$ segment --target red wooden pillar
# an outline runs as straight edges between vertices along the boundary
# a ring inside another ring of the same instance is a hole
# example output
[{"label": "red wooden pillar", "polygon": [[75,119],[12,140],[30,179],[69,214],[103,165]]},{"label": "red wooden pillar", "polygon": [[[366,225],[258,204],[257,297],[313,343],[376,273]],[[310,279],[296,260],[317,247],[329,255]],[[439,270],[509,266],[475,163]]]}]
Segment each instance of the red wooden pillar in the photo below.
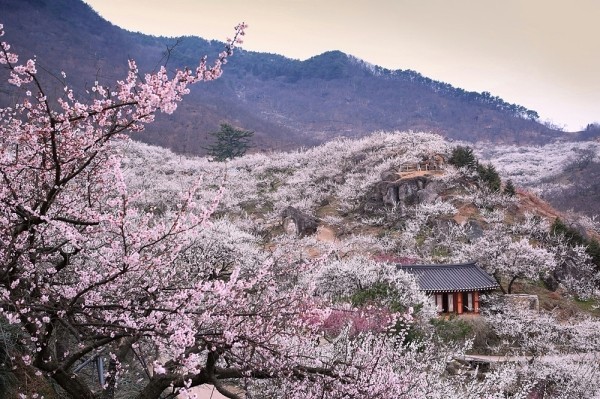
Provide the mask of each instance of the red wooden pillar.
[{"label": "red wooden pillar", "polygon": [[474,313],[479,313],[479,293],[480,292],[476,291],[474,292],[473,293],[473,297]]},{"label": "red wooden pillar", "polygon": [[457,314],[462,314],[463,312],[463,297],[462,292],[459,292],[454,294],[456,299],[456,308]]}]

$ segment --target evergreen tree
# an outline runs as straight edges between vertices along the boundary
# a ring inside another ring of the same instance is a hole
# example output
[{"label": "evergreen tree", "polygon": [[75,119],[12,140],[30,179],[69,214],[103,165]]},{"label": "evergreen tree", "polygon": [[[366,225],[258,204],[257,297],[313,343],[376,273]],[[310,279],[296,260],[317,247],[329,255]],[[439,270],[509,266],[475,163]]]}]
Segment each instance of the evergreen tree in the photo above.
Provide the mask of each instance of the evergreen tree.
[{"label": "evergreen tree", "polygon": [[508,180],[505,186],[504,190],[504,194],[508,195],[508,196],[512,197],[516,195],[516,189],[512,181],[510,180]]},{"label": "evergreen tree", "polygon": [[501,179],[499,175],[494,166],[491,163],[486,165],[477,165],[477,171],[481,180],[490,190],[495,191],[500,191],[501,185]]},{"label": "evergreen tree", "polygon": [[223,123],[219,131],[210,133],[214,140],[214,143],[205,148],[210,156],[216,161],[223,161],[243,156],[251,146],[250,140],[255,132],[251,131],[248,131],[235,128],[228,124]]},{"label": "evergreen tree", "polygon": [[456,146],[452,151],[451,157],[449,158],[448,162],[453,165],[457,167],[466,167],[470,169],[473,169],[477,167],[478,163],[477,159],[474,154],[472,148],[467,146]]}]

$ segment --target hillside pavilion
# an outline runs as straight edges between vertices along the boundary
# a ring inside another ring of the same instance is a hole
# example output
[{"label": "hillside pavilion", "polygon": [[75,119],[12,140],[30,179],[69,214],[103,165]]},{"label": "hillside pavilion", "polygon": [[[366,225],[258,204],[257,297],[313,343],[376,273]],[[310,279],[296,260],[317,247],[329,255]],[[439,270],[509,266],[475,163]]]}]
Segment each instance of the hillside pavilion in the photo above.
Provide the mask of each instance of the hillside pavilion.
[{"label": "hillside pavilion", "polygon": [[480,293],[494,290],[499,288],[497,281],[473,262],[462,264],[427,265],[398,265],[397,268],[415,276],[421,290],[431,295],[432,302],[436,305],[438,312],[459,314],[468,313],[479,313],[479,301]]}]

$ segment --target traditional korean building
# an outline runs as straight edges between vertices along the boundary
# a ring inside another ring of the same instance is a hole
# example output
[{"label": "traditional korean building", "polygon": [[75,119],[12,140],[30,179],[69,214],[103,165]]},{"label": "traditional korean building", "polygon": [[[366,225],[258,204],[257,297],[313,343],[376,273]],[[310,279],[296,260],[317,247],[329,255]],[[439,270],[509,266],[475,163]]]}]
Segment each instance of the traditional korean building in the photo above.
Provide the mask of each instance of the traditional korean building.
[{"label": "traditional korean building", "polygon": [[500,287],[496,280],[474,263],[435,265],[398,265],[398,269],[413,274],[416,278],[421,290],[431,295],[431,299],[440,313],[453,313],[457,314],[470,313],[479,313],[479,301],[480,293],[494,290]]}]

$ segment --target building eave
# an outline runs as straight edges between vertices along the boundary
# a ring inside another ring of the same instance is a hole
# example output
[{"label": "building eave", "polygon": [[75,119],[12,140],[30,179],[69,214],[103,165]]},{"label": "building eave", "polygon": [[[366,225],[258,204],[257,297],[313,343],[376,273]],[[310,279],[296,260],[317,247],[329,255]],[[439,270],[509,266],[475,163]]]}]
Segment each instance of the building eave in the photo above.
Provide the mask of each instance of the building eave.
[{"label": "building eave", "polygon": [[397,265],[398,269],[411,274],[415,276],[421,291],[429,293],[439,292],[441,293],[458,292],[490,291],[500,288],[496,280],[473,262],[468,263],[439,265]]}]

